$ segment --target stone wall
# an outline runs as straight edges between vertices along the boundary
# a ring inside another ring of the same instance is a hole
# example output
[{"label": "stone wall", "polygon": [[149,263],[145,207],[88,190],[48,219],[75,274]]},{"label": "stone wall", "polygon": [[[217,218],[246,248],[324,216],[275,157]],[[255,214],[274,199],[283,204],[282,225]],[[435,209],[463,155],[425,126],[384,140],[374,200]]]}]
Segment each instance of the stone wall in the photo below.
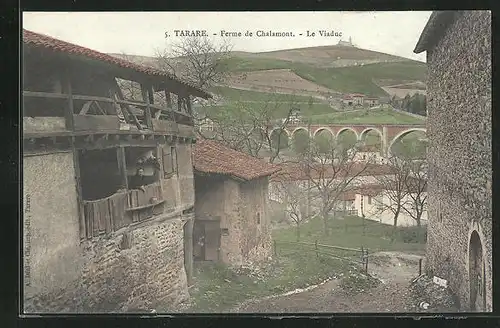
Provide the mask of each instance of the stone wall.
[{"label": "stone wall", "polygon": [[[241,182],[228,178],[209,178],[196,176],[196,194],[195,211],[197,219],[220,218],[220,229],[227,229],[228,235],[221,235],[220,259],[225,263],[237,266],[244,264],[266,260],[271,254],[271,248],[270,221],[267,206],[267,178],[249,182]],[[257,212],[261,218],[258,224]]]},{"label": "stone wall", "polygon": [[187,218],[176,217],[170,218],[158,218],[134,227],[125,228],[109,236],[104,236],[83,242],[81,247],[84,254],[82,258],[84,262],[82,277],[64,290],[58,290],[29,299],[25,304],[25,312],[90,312],[95,313],[118,312],[148,312],[152,309],[163,312],[174,311],[189,299],[186,274],[184,267],[184,250],[183,227]]},{"label": "stone wall", "polygon": [[467,11],[461,13],[457,20],[449,26],[436,46],[427,52],[427,60],[429,68],[428,84],[428,105],[427,134],[429,138],[428,156],[429,170],[429,216],[427,258],[427,271],[448,280],[450,287],[457,295],[463,309],[469,309],[469,242],[471,227],[476,224],[479,228],[486,259],[486,294],[488,311],[492,309],[492,211],[491,204],[492,196],[491,185],[492,177],[491,136],[491,13],[486,11]]},{"label": "stone wall", "polygon": [[272,249],[271,226],[268,210],[267,196],[268,194],[268,177],[260,179],[246,182],[240,184],[241,201],[240,206],[242,231],[243,233],[240,245],[243,256],[247,261],[254,262],[259,262],[267,260],[271,255]]},{"label": "stone wall", "polygon": [[81,258],[82,254],[80,247],[78,211],[73,156],[71,152],[58,152],[28,156],[24,156],[23,160],[24,246],[24,281],[25,285],[24,294],[28,298],[35,294],[44,293],[63,288],[76,278],[80,276],[82,268]]}]

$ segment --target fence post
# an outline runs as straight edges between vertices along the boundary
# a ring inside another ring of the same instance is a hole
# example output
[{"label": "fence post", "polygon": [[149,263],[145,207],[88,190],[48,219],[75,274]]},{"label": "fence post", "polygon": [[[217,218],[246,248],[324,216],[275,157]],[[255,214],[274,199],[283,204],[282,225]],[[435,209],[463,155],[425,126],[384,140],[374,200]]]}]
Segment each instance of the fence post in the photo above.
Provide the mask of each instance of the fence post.
[{"label": "fence post", "polygon": [[276,240],[273,241],[274,245],[274,255],[277,256],[277,245]]},{"label": "fence post", "polygon": [[419,277],[422,273],[422,258],[420,258],[419,261]]},{"label": "fence post", "polygon": [[319,241],[315,240],[315,247],[316,257],[319,258],[318,247],[318,242]]},{"label": "fence post", "polygon": [[368,249],[366,249],[366,253],[365,257],[366,255],[365,262],[365,273],[368,273],[368,264],[369,260]]}]

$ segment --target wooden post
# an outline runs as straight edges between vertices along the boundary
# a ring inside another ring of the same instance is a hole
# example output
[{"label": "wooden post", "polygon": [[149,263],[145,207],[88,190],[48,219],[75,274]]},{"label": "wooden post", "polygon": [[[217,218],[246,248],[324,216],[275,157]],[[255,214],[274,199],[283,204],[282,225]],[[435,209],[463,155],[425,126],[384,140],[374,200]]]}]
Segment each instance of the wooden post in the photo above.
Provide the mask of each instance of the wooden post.
[{"label": "wooden post", "polygon": [[66,70],[63,75],[63,93],[68,95],[68,102],[67,107],[65,111],[65,121],[66,129],[71,130],[69,131],[74,131],[74,106],[72,94],[71,76],[68,70]]},{"label": "wooden post", "polygon": [[163,90],[165,91],[165,96],[167,109],[171,110],[172,108],[172,101],[170,93],[167,89]]},{"label": "wooden post", "polygon": [[420,257],[419,262],[419,277],[422,273],[422,260]]},{"label": "wooden post", "polygon": [[128,186],[127,171],[126,167],[125,148],[123,147],[118,147],[117,150],[117,156],[118,168],[122,178],[122,188],[124,188],[128,191]]},{"label": "wooden post", "polygon": [[364,258],[364,249],[362,245],[361,247],[361,259],[363,267],[364,268],[365,259]]},{"label": "wooden post", "polygon": [[189,96],[186,97],[186,101],[187,111],[189,115],[190,115],[194,114],[192,112],[192,108],[191,97]]},{"label": "wooden post", "polygon": [[319,241],[315,240],[315,247],[316,257],[319,258],[318,247],[318,242]]},{"label": "wooden post", "polygon": [[177,95],[178,109],[179,112],[182,112],[182,106],[183,98],[179,95]]},{"label": "wooden post", "polygon": [[152,121],[150,103],[150,98],[148,94],[148,89],[149,89],[146,85],[142,84],[141,85],[141,91],[143,100],[146,104],[146,108],[144,110],[145,113],[144,118],[147,127],[151,129],[152,127]]},{"label": "wooden post", "polygon": [[273,241],[274,255],[277,256],[277,244],[276,240]]},{"label": "wooden post", "polygon": [[368,264],[369,260],[368,249],[366,249],[366,253],[365,266],[365,273],[368,273]]},{"label": "wooden post", "polygon": [[184,255],[185,267],[187,278],[188,286],[192,285],[193,279],[193,237],[194,217],[187,220],[184,226]]},{"label": "wooden post", "polygon": [[79,224],[80,240],[83,240],[87,236],[86,227],[87,226],[85,220],[86,220],[84,211],[83,198],[81,186],[80,169],[79,164],[79,160],[78,151],[75,147],[73,138],[71,138],[71,145],[73,157],[75,176],[75,181],[77,197],[78,210]]}]

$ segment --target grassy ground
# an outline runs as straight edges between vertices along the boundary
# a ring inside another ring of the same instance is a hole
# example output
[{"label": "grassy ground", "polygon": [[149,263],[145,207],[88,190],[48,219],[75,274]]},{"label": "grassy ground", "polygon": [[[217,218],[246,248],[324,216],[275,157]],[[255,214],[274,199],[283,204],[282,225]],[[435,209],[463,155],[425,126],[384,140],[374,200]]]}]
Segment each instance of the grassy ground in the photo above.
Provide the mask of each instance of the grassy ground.
[{"label": "grassy ground", "polygon": [[299,288],[303,288],[320,282],[333,274],[346,273],[351,268],[347,263],[330,258],[310,256],[311,254],[306,252],[302,252],[291,255],[276,257],[263,268],[260,274],[256,274],[237,272],[222,264],[197,264],[195,276],[195,287],[190,292],[194,303],[188,312],[222,312],[246,300],[258,298],[282,293]]},{"label": "grassy ground", "polygon": [[[352,248],[359,248],[362,246],[369,249],[370,252],[381,251],[415,251],[419,252],[425,250],[425,244],[423,239],[421,243],[411,242],[405,243],[404,240],[408,239],[407,234],[411,235],[416,228],[398,228],[395,241],[391,243],[390,237],[392,232],[392,226],[386,225],[370,220],[365,220],[365,233],[363,236],[363,219],[353,216],[342,219],[331,219],[329,225],[331,233],[328,237],[323,234],[323,223],[320,218],[316,218],[302,225],[300,241],[313,243],[317,240],[321,244],[333,245]],[[273,230],[273,239],[281,241],[296,241],[296,230],[294,226],[287,229]]]},{"label": "grassy ground", "polygon": [[[330,257],[324,254],[316,255],[313,247],[278,244],[277,251],[278,255],[257,271],[227,268],[227,265],[210,263],[195,263],[195,286],[190,291],[193,303],[188,312],[223,312],[246,300],[274,295],[319,283],[329,277],[334,276],[341,277],[342,288],[354,292],[369,287],[377,282],[367,276],[356,274],[360,272],[360,266]],[[426,248],[424,243],[403,243],[404,237],[410,235],[415,229],[401,229],[395,242],[391,243],[388,237],[392,227],[367,220],[365,236],[362,232],[362,219],[355,217],[350,217],[345,220],[332,220],[331,227],[332,232],[330,236],[326,237],[322,235],[322,223],[318,218],[303,225],[301,241],[312,242],[316,240],[320,243],[353,248],[368,247],[370,252],[386,250],[409,251],[422,251]],[[291,227],[273,231],[273,238],[282,241],[296,241],[295,229]],[[360,253],[333,251],[338,256],[350,256],[354,259],[359,257]]]}]

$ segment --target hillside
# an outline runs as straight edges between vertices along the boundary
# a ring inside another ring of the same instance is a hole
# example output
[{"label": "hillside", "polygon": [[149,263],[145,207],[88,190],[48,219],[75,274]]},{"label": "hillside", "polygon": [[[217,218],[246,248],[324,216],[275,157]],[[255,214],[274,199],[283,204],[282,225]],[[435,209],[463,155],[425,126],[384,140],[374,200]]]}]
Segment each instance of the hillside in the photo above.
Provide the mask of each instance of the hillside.
[{"label": "hillside", "polygon": [[280,50],[274,51],[256,53],[242,52],[234,52],[234,55],[240,58],[251,59],[270,59],[286,61],[324,67],[337,67],[350,66],[355,64],[355,62],[367,64],[368,63],[403,61],[407,61],[410,59],[355,47],[332,45],[330,46],[324,46],[301,48]]},{"label": "hillside", "polygon": [[[401,97],[418,92],[425,94],[426,64],[409,59],[355,47],[341,46],[325,46],[255,53],[236,51],[224,62],[230,73],[224,84],[214,87],[209,90],[220,97],[216,107],[228,109],[244,102],[249,106],[257,108],[272,102],[277,102],[277,117],[286,113],[290,103],[296,103],[301,109],[305,109],[310,96],[314,98],[312,113],[326,120],[328,115],[337,111],[327,103],[327,96],[339,97],[346,93],[362,93],[368,95],[388,98],[394,95]],[[153,57],[113,54],[112,55],[145,65],[159,67]],[[403,118],[404,113],[385,120],[392,122],[413,120]],[[384,116],[397,115],[393,113],[385,113]],[[370,120],[370,117],[364,117],[363,121]],[[179,57],[175,61],[183,61]]]}]

